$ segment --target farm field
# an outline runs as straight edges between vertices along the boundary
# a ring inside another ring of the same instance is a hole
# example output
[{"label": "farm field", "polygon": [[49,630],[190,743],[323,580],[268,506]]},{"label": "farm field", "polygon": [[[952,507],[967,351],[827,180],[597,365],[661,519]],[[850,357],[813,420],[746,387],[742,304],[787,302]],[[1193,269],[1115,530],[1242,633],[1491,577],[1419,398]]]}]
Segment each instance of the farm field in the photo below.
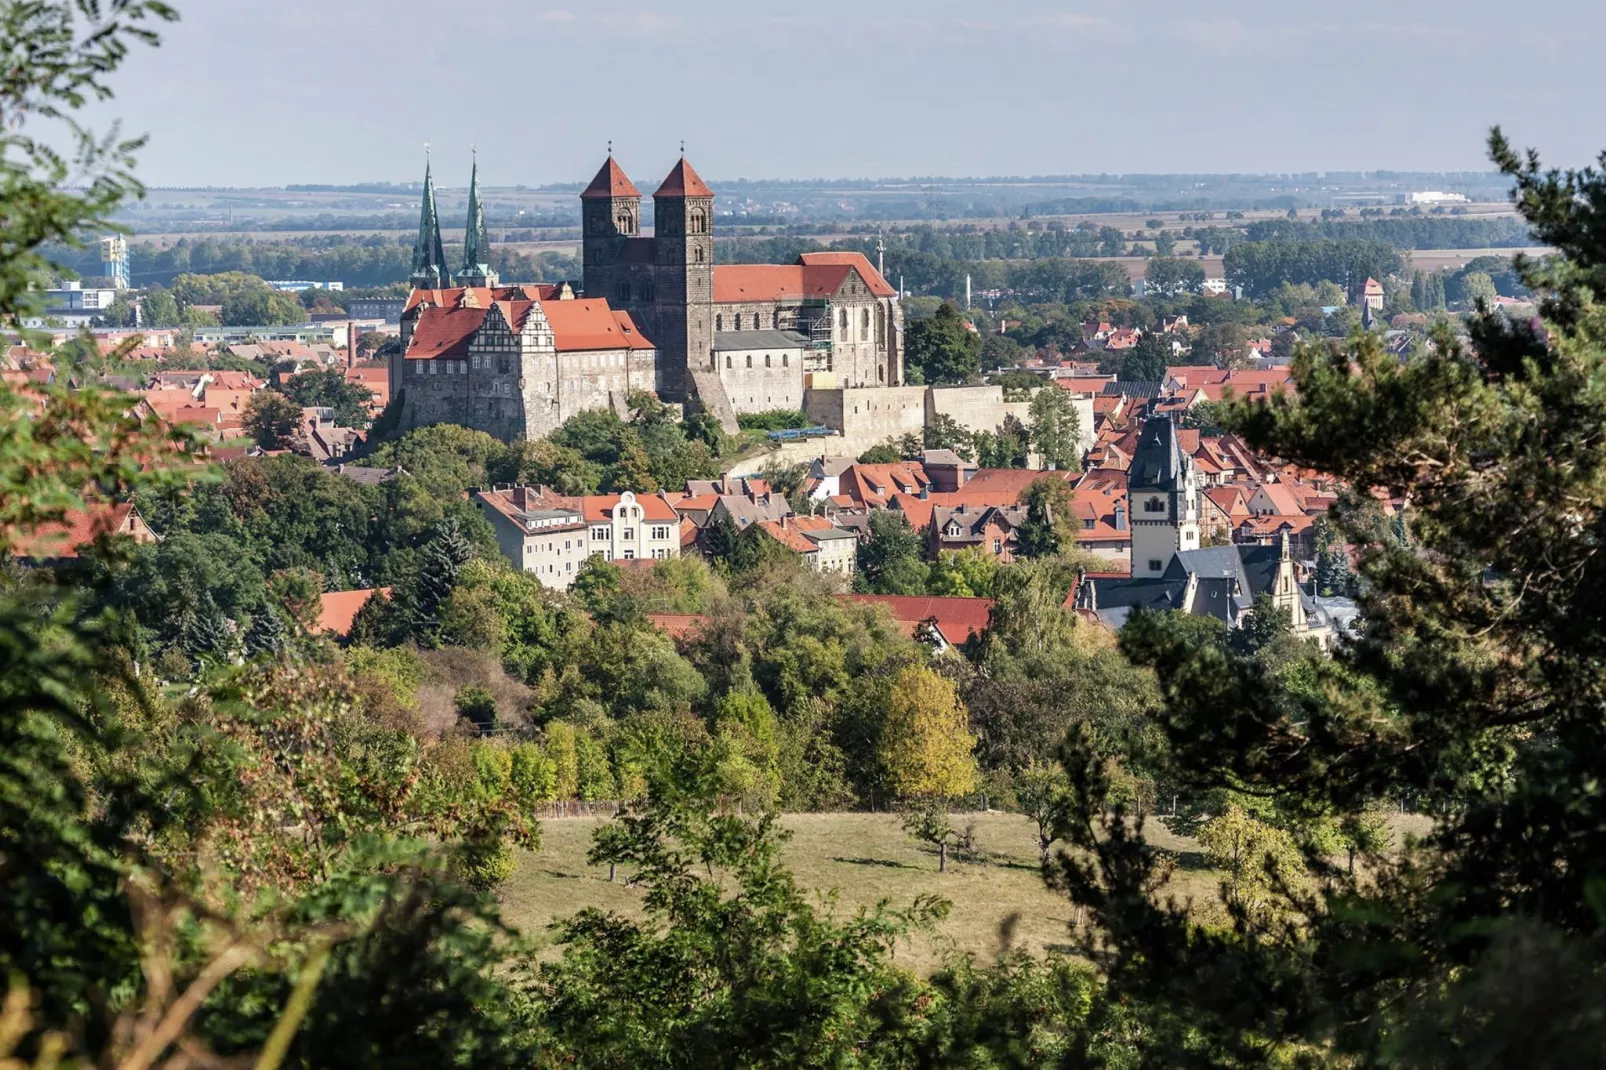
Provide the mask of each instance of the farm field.
[{"label": "farm field", "polygon": [[[1014,915],[1013,945],[1037,953],[1067,945],[1075,910],[1066,897],[1047,888],[1039,875],[1033,823],[1020,815],[992,812],[952,817],[956,828],[974,819],[982,864],[950,860],[948,872],[939,874],[934,850],[909,838],[901,829],[899,815],[882,813],[797,814],[784,816],[781,823],[794,834],[783,854],[803,888],[824,895],[836,890],[839,910],[851,911],[887,898],[894,906],[905,905],[921,894],[938,894],[952,902],[952,912],[932,933],[918,935],[897,953],[899,958],[922,972],[936,968],[950,951],[968,952],[988,961],[1000,950],[1000,925]],[[607,866],[593,867],[585,862],[592,835],[603,818],[569,818],[543,821],[541,851],[521,854],[518,871],[502,886],[501,897],[505,919],[528,934],[540,936],[551,922],[590,906],[636,916],[642,892],[626,887],[623,870],[615,884],[607,881]],[[1145,828],[1152,843],[1177,853],[1179,865],[1162,894],[1205,901],[1216,898],[1219,877],[1205,866],[1194,841],[1171,834],[1153,820]],[[1426,825],[1419,819],[1399,818],[1395,825],[1420,833]]]}]

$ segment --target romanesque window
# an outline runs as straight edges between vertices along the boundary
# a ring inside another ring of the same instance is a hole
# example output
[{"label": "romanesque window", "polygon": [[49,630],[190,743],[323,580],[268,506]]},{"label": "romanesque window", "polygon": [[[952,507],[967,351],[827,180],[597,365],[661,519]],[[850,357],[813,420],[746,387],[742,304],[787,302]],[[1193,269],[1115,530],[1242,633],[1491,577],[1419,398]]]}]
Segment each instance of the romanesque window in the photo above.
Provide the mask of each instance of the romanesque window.
[{"label": "romanesque window", "polygon": [[771,359],[771,355],[767,354],[765,356],[765,367],[768,368],[772,366]]},{"label": "romanesque window", "polygon": [[752,360],[752,356],[750,353],[746,358],[746,367],[750,369],[753,365]]},{"label": "romanesque window", "polygon": [[631,299],[631,290],[629,282],[622,282],[617,285],[616,292],[618,300],[621,304],[628,304]]},{"label": "romanesque window", "polygon": [[724,331],[723,319],[723,315],[716,315],[715,327],[716,331]]},{"label": "romanesque window", "polygon": [[789,354],[782,354],[783,368],[789,367]]},{"label": "romanesque window", "polygon": [[623,233],[631,233],[633,230],[633,224],[631,215],[627,211],[623,211],[619,213],[617,220],[617,229]]},{"label": "romanesque window", "polygon": [[849,329],[848,313],[847,309],[844,308],[839,310],[839,329],[845,340]]},{"label": "romanesque window", "polygon": [[772,313],[772,329],[778,330],[780,327],[780,314],[778,310]]},{"label": "romanesque window", "polygon": [[727,354],[726,361],[726,366],[727,370],[732,369],[732,357]]},{"label": "romanesque window", "polygon": [[878,306],[876,312],[876,341],[878,345],[885,346],[887,342],[886,333],[886,311],[884,307]]},{"label": "romanesque window", "polygon": [[870,313],[868,309],[863,309],[861,315],[860,341],[866,341],[869,339],[870,319]]},{"label": "romanesque window", "polygon": [[703,234],[707,232],[707,218],[704,212],[700,210],[693,210],[690,214],[688,222],[688,233],[693,234]]},{"label": "romanesque window", "polygon": [[695,249],[695,263],[704,263],[704,249],[700,246]]}]

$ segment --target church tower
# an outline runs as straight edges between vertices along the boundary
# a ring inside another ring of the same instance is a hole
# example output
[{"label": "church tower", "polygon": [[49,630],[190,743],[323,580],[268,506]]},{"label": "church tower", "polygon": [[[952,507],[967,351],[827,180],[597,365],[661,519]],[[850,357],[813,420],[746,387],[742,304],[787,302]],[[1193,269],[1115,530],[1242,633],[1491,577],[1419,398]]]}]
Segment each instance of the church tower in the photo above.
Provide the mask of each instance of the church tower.
[{"label": "church tower", "polygon": [[1131,573],[1133,577],[1157,577],[1164,573],[1176,553],[1200,548],[1199,493],[1193,458],[1182,451],[1173,422],[1168,416],[1152,416],[1145,421],[1128,473],[1128,493],[1131,527]]},{"label": "church tower", "polygon": [[442,245],[435,193],[430,166],[427,161],[422,199],[420,222],[414,250],[410,280],[415,289],[436,289],[451,285],[451,281]]},{"label": "church tower", "polygon": [[610,151],[608,159],[582,194],[583,266],[583,289],[586,297],[618,300],[617,262],[627,240],[639,236],[641,194],[618,165]]},{"label": "church tower", "polygon": [[458,277],[458,283],[465,286],[484,287],[496,287],[499,282],[499,277],[489,264],[490,242],[485,222],[483,203],[477,176],[477,152],[472,171],[465,238],[464,265]]},{"label": "church tower", "polygon": [[654,255],[656,283],[654,318],[665,397],[678,401],[692,401],[691,372],[711,369],[713,357],[713,244],[712,227],[714,194],[683,156],[654,195],[655,228]]}]

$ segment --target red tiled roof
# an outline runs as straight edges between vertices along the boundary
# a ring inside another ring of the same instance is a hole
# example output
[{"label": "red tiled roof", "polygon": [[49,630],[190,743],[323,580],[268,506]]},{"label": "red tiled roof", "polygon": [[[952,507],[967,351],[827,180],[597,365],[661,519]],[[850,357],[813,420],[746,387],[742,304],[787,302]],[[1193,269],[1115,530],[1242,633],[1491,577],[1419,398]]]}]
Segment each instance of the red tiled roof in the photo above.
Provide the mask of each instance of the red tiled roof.
[{"label": "red tiled roof", "polygon": [[888,284],[863,253],[851,251],[804,252],[798,259],[805,268],[826,267],[848,267],[856,270],[865,281],[873,294],[882,297],[895,296],[897,291]]},{"label": "red tiled roof", "polygon": [[714,197],[713,193],[683,156],[676,164],[655,193],[653,197]]},{"label": "red tiled roof", "polygon": [[1075,473],[1064,471],[1042,471],[1030,469],[980,469],[964,485],[961,492],[968,495],[986,494],[992,496],[994,504],[1015,504],[1030,486],[1038,480],[1045,478],[1058,478],[1068,481],[1074,478]]},{"label": "red tiled roof", "polygon": [[[612,511],[621,501],[621,494],[591,495],[582,497],[581,502],[587,522],[611,521]],[[641,494],[636,496],[636,503],[643,508],[643,518],[648,521],[679,523],[679,518],[674,509],[665,501],[655,495]]]},{"label": "red tiled roof", "polygon": [[559,352],[617,349],[652,349],[653,344],[644,334],[628,312],[612,310],[604,298],[560,301],[541,301],[541,307],[553,329],[556,346]]},{"label": "red tiled roof", "polygon": [[984,598],[902,596],[846,594],[837,596],[841,600],[864,604],[876,604],[886,606],[895,620],[907,626],[905,630],[911,635],[922,622],[934,620],[938,630],[948,643],[955,645],[965,642],[972,634],[982,635],[988,627],[993,600]]},{"label": "red tiled roof", "polygon": [[619,166],[611,154],[592,181],[580,195],[582,199],[629,197],[640,197],[640,193]]},{"label": "red tiled roof", "polygon": [[130,534],[126,529],[132,526],[133,505],[126,503],[67,512],[61,521],[38,525],[24,536],[18,536],[12,550],[15,555],[23,558],[56,559],[77,558],[81,550],[88,547],[102,534]]},{"label": "red tiled roof", "polygon": [[391,588],[377,588],[323,593],[320,597],[320,611],[314,630],[318,632],[330,633],[344,637],[350,633],[356,616],[376,592],[386,599],[390,598]]}]

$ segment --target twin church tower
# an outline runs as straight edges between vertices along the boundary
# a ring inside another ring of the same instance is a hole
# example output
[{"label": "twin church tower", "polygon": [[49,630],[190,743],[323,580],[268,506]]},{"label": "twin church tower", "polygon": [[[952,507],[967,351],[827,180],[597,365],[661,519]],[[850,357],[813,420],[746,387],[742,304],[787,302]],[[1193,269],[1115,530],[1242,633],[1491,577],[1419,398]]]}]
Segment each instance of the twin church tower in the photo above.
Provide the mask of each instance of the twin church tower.
[{"label": "twin church tower", "polygon": [[[641,237],[641,194],[610,154],[582,195],[583,292],[635,317],[653,340],[660,354],[661,393],[669,400],[693,401],[698,388],[690,381],[698,371],[711,371],[714,340],[714,255],[712,222],[714,194],[683,155],[654,194],[653,238]],[[419,230],[414,250],[411,283],[416,290],[438,290],[450,286],[496,287],[500,280],[489,262],[489,243],[475,161],[470,189],[463,264],[457,273],[447,269],[431,172],[426,165]]]}]

